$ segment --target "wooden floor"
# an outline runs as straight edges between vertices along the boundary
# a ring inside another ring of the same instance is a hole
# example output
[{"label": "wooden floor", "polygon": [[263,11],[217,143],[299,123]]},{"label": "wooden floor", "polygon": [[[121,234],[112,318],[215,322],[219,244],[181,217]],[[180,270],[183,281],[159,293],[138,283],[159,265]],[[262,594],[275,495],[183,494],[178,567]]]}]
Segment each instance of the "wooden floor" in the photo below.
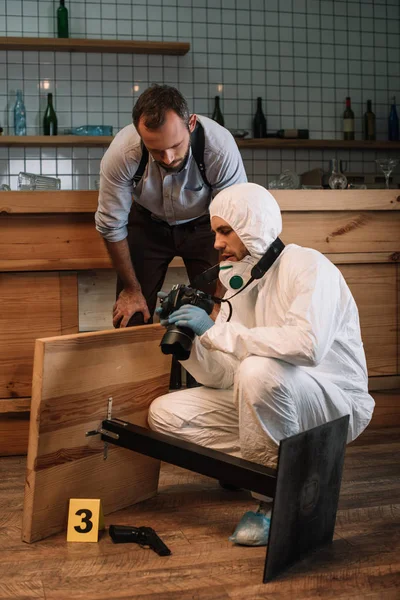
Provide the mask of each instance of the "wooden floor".
[{"label": "wooden floor", "polygon": [[29,546],[20,541],[25,459],[20,457],[0,459],[0,599],[93,600],[129,599],[164,600],[232,599],[241,600],[300,600],[305,599],[400,600],[400,428],[369,431],[347,449],[345,469],[334,543],[302,561],[276,580],[266,585],[261,583],[266,549],[234,546],[227,538],[244,512],[253,508],[255,504],[246,492],[228,492],[221,489],[215,481],[169,465],[163,465],[159,495],[153,499],[106,517],[106,524],[151,525],[173,551],[171,557],[160,557],[151,551],[132,544],[113,545],[105,532],[98,544],[66,543],[64,533]]}]

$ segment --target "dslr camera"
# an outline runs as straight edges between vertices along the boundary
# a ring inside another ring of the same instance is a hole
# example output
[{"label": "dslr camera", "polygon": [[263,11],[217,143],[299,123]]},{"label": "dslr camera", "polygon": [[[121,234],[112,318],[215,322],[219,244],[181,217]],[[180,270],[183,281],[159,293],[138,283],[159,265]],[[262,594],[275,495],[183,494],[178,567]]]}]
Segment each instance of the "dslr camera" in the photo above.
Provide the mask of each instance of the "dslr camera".
[{"label": "dslr camera", "polygon": [[[209,314],[212,312],[214,304],[212,296],[206,293],[182,284],[178,284],[173,286],[170,292],[161,302],[161,306],[160,319],[167,319],[171,313],[177,310],[182,306],[186,304],[197,306],[205,310]],[[193,340],[195,335],[191,329],[171,324],[167,328],[160,344],[163,354],[172,354],[179,360],[186,360],[189,358]]]}]

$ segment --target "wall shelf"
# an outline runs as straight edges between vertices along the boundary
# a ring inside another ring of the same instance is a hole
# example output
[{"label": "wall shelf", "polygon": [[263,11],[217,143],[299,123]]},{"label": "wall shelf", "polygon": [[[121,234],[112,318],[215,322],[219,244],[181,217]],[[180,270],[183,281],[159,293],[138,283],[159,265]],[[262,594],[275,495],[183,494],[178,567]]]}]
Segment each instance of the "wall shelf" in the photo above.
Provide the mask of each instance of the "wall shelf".
[{"label": "wall shelf", "polygon": [[7,37],[0,37],[0,50],[21,50],[25,51],[34,50],[44,51],[102,53],[105,52],[112,53],[166,55],[185,55],[190,49],[190,44],[187,42],[171,42],[139,40],[82,39],[78,38],[73,39],[69,38],[41,38],[19,37],[5,36]]},{"label": "wall shelf", "polygon": [[243,139],[237,140],[239,148],[258,149],[347,149],[376,150],[400,150],[400,142],[382,141],[372,141],[354,140],[348,141],[336,139],[334,140],[317,140],[311,139],[307,140],[301,139],[282,139],[269,138],[265,139]]},{"label": "wall shelf", "polygon": [[[269,138],[265,139],[236,139],[238,147],[242,149],[344,149],[377,150],[400,150],[400,142],[380,141],[368,141],[356,140],[352,141],[334,140],[289,140]],[[69,135],[47,136],[3,136],[0,136],[0,146],[39,147],[64,147],[81,146],[86,147],[107,146],[112,142],[113,136],[85,136]]]},{"label": "wall shelf", "polygon": [[107,146],[110,144],[113,138],[112,136],[90,136],[68,135],[46,136],[17,136],[0,136],[0,147],[5,146],[12,147],[16,146],[21,147],[63,147],[82,146],[86,147]]}]

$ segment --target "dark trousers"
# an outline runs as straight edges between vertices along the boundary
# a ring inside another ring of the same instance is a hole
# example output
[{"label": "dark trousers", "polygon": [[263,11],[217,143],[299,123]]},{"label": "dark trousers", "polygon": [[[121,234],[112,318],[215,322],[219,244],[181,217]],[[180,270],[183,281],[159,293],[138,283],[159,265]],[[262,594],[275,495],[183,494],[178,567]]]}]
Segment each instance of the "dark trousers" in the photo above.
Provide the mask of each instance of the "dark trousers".
[{"label": "dark trousers", "polygon": [[[128,229],[128,241],[133,266],[151,315],[153,316],[157,301],[157,292],[161,290],[169,264],[175,256],[181,257],[184,262],[191,284],[195,277],[218,262],[218,252],[213,247],[215,236],[211,229],[209,216],[206,215],[184,224],[171,226],[166,222],[153,218],[150,212],[134,203],[130,215]],[[128,326],[143,325],[143,313],[136,313],[129,321]],[[201,287],[202,291],[213,294],[215,290],[215,284]],[[122,282],[118,277],[117,286],[117,297],[123,288]]]}]

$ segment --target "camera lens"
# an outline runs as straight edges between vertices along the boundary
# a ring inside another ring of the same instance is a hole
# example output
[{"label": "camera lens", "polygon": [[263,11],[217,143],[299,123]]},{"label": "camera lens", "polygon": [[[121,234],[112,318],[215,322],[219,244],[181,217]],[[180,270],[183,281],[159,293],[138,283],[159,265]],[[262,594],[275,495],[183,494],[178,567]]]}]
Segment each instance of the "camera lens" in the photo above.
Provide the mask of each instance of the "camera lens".
[{"label": "camera lens", "polygon": [[167,329],[161,341],[161,349],[163,353],[167,355],[170,354],[174,355],[177,359],[183,361],[189,358],[193,340],[195,334],[191,329],[184,327],[179,327],[175,325],[170,325]]}]

